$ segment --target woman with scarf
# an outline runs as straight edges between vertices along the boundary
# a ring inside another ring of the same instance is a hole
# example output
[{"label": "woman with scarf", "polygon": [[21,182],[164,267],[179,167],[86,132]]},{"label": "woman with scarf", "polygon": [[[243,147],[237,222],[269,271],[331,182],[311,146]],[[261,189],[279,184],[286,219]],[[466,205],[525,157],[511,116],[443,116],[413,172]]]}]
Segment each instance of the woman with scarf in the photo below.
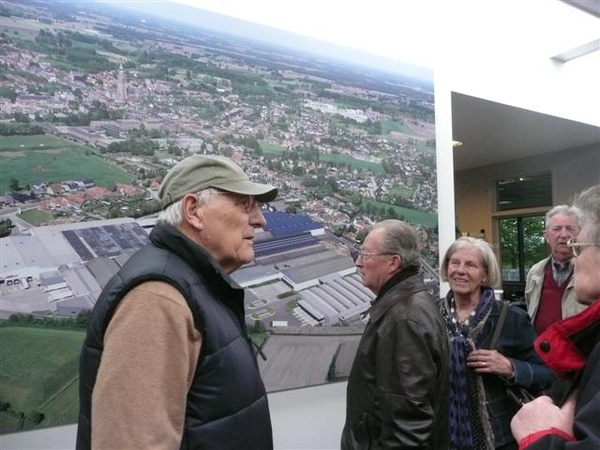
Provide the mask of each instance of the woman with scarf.
[{"label": "woman with scarf", "polygon": [[499,284],[501,279],[497,260],[492,248],[486,241],[469,237],[461,237],[450,246],[443,260],[441,271],[442,279],[449,283],[450,291],[440,302],[440,308],[445,320],[451,353],[450,370],[450,398],[449,425],[451,450],[517,450],[517,445],[512,436],[510,422],[516,410],[516,405],[507,394],[506,386],[516,384],[536,393],[549,386],[553,379],[552,373],[535,353],[533,346],[536,335],[527,313],[517,306],[510,306],[495,349],[489,348],[502,305],[495,297],[493,287]]}]

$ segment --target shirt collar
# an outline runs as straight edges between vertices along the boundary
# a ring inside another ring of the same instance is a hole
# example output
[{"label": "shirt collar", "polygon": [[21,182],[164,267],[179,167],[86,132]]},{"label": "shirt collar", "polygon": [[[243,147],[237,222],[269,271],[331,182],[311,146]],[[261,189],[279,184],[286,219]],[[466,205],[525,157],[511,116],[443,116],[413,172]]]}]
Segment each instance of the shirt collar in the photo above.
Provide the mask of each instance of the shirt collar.
[{"label": "shirt collar", "polygon": [[567,260],[569,261],[562,262],[562,263],[555,260],[554,257],[551,257],[551,260],[554,267],[559,270],[570,270],[572,265],[572,259]]}]

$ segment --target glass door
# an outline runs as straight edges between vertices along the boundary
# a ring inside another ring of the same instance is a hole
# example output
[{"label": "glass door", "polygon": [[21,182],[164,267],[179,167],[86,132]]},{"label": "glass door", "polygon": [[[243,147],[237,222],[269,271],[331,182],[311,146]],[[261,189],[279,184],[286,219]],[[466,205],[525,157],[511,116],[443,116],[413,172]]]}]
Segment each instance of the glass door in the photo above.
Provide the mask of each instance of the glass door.
[{"label": "glass door", "polygon": [[526,216],[510,217],[499,219],[500,255],[502,278],[502,283],[504,291],[504,298],[511,301],[522,301],[524,297],[525,282],[527,273],[532,265],[547,256],[548,252],[543,235],[544,225],[544,215],[539,216]]}]

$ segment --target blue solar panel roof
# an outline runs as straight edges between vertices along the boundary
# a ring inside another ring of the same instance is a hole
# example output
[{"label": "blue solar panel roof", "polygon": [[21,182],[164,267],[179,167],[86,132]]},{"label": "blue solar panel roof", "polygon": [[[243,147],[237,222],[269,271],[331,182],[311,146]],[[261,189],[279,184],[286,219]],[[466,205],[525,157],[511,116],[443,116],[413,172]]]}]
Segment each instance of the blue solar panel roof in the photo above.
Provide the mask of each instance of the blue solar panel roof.
[{"label": "blue solar panel roof", "polygon": [[323,225],[315,221],[307,215],[303,214],[290,215],[284,211],[273,211],[264,213],[267,223],[264,229],[270,232],[275,237],[301,234],[311,230],[323,228]]}]

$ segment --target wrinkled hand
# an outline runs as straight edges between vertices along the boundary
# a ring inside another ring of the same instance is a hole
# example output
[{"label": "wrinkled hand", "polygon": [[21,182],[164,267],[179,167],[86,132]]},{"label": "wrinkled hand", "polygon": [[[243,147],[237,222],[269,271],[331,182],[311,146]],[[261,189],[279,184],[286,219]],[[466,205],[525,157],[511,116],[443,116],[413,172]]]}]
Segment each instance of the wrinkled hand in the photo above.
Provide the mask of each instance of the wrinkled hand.
[{"label": "wrinkled hand", "polygon": [[467,366],[472,369],[477,373],[492,373],[507,378],[511,376],[513,371],[512,365],[509,359],[504,356],[496,350],[489,350],[479,349],[471,352],[467,358]]},{"label": "wrinkled hand", "polygon": [[551,428],[555,428],[561,430],[569,435],[573,435],[573,424],[576,401],[573,395],[568,399],[561,408],[555,405],[551,398],[547,396],[541,396],[523,406],[512,419],[511,424],[511,429],[514,437],[518,443],[525,437],[533,433]]}]

